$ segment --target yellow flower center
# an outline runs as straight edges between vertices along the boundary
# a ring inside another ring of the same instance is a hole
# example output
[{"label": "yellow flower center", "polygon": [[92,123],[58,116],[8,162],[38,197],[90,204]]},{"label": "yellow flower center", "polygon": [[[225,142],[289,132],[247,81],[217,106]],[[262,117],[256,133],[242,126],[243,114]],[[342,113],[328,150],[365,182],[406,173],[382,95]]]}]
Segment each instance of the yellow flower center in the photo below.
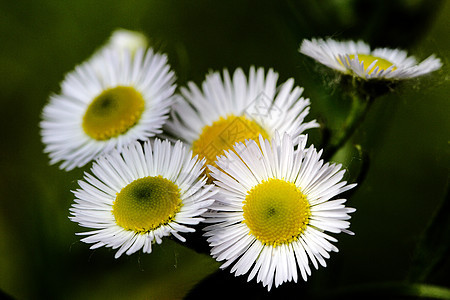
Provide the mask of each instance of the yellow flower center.
[{"label": "yellow flower center", "polygon": [[292,183],[278,179],[270,179],[252,188],[244,200],[243,212],[244,222],[250,230],[250,234],[254,236],[264,244],[275,247],[280,244],[289,243],[297,239],[306,228],[311,214],[310,207],[305,195]]},{"label": "yellow flower center", "polygon": [[141,94],[132,87],[118,86],[104,91],[94,99],[87,109],[83,118],[83,129],[86,134],[96,140],[106,140],[124,133],[136,124],[141,116],[145,106],[145,102]]},{"label": "yellow flower center", "polygon": [[179,187],[171,181],[160,176],[149,177],[151,176],[135,180],[123,188],[117,195],[113,205],[113,214],[117,224],[127,230],[143,233],[157,228],[170,222],[180,210],[182,204]]},{"label": "yellow flower center", "polygon": [[244,116],[238,116],[230,115],[225,118],[221,117],[218,121],[214,122],[211,126],[205,126],[202,131],[199,138],[193,142],[192,148],[194,155],[198,154],[200,158],[206,158],[207,164],[215,166],[216,157],[222,155],[225,150],[232,150],[234,145],[238,142],[242,142],[248,139],[256,140],[257,142],[260,134],[265,138],[269,138],[267,132],[256,122],[248,119]]},{"label": "yellow flower center", "polygon": [[[368,74],[372,74],[377,66],[379,67],[377,71],[378,74],[381,70],[386,70],[390,67],[394,65],[394,64],[387,60],[382,58],[370,55],[364,54],[358,54],[358,59],[360,63],[364,61],[364,69]],[[368,68],[376,59],[377,61],[373,67],[369,70],[368,69]],[[349,55],[349,56],[352,61],[355,57],[355,55]],[[395,69],[395,65],[393,69],[394,71]]]}]

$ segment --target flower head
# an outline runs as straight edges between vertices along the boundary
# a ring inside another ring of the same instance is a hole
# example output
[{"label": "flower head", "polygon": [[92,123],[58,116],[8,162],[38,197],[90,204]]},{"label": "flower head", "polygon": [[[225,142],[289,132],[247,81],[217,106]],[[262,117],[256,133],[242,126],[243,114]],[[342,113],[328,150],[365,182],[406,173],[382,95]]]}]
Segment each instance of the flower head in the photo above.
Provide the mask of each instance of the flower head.
[{"label": "flower head", "polygon": [[355,184],[348,185],[342,180],[344,173],[340,165],[325,163],[320,159],[321,153],[312,147],[305,149],[306,136],[302,136],[300,143],[295,151],[293,140],[287,133],[281,139],[277,132],[271,142],[260,136],[259,145],[254,141],[237,144],[234,148],[240,155],[230,150],[216,160],[219,168],[211,167],[211,175],[214,179],[219,191],[214,197],[216,201],[204,215],[207,223],[214,223],[205,228],[213,257],[220,261],[226,261],[220,268],[225,268],[232,265],[231,272],[237,276],[249,273],[248,280],[255,278],[270,290],[274,282],[276,287],[287,281],[297,281],[299,268],[302,278],[306,281],[311,272],[310,261],[317,269],[319,264],[326,266],[325,258],[329,258],[329,252],[338,250],[332,243],[338,240],[324,232],[338,233],[343,232],[353,234],[347,230],[350,224],[347,220],[355,209],[344,207],[345,199],[331,199],[343,192],[353,188]]},{"label": "flower head", "polygon": [[202,91],[192,82],[188,83],[188,88],[182,88],[181,92],[184,98],[177,102],[173,108],[173,121],[167,122],[167,129],[173,134],[192,146],[194,153],[206,158],[208,164],[214,165],[217,156],[222,155],[224,150],[233,149],[233,145],[246,139],[258,140],[258,136],[262,134],[264,138],[271,138],[276,130],[285,131],[295,136],[310,128],[318,127],[318,123],[315,121],[303,122],[309,111],[309,100],[301,97],[303,89],[294,85],[294,79],[289,79],[283,84],[277,87],[278,74],[271,69],[265,74],[264,69],[251,67],[248,78],[240,68],[235,71],[232,78],[227,70],[223,71],[223,79],[218,71],[208,75],[202,85]]},{"label": "flower head", "polygon": [[94,244],[91,249],[104,246],[119,250],[115,254],[116,259],[124,253],[129,255],[141,249],[146,253],[150,253],[154,242],[161,243],[164,236],[172,235],[181,241],[186,241],[179,233],[196,231],[189,225],[195,225],[204,219],[200,216],[213,201],[211,197],[214,193],[211,186],[205,185],[206,178],[198,179],[203,170],[204,161],[198,161],[196,157],[192,158],[192,152],[187,151],[182,143],[178,141],[173,147],[169,142],[156,139],[152,148],[150,142],[146,142],[143,147],[137,142],[125,147],[122,152],[115,150],[108,155],[100,157],[93,165],[91,170],[94,175],[86,174],[83,180],[79,181],[80,188],[74,191],[75,201],[70,210],[71,214],[70,219],[80,225],[95,230],[81,233],[79,235],[88,235],[81,241]]},{"label": "flower head", "polygon": [[368,44],[361,41],[356,42],[352,41],[347,41],[341,42],[330,39],[325,40],[321,39],[303,40],[300,48],[300,52],[335,70],[361,78],[370,79],[399,80],[413,78],[427,74],[439,69],[442,65],[441,60],[432,55],[418,64],[416,60],[412,55],[408,57],[406,52],[398,49],[378,48],[371,50]]},{"label": "flower head", "polygon": [[154,54],[152,50],[145,51],[142,47],[132,53],[126,49],[110,47],[105,49],[67,75],[61,85],[61,94],[50,96],[50,101],[43,110],[41,125],[42,142],[46,145],[45,152],[49,153],[52,164],[62,161],[61,168],[68,170],[82,166],[99,156],[110,151],[115,148],[120,148],[136,140],[144,140],[161,132],[161,127],[167,118],[173,99],[175,75],[170,69],[165,55]]},{"label": "flower head", "polygon": [[148,47],[149,42],[147,37],[143,33],[120,28],[115,30],[111,35],[105,47],[110,47],[123,49],[127,49],[133,53],[139,49]]}]

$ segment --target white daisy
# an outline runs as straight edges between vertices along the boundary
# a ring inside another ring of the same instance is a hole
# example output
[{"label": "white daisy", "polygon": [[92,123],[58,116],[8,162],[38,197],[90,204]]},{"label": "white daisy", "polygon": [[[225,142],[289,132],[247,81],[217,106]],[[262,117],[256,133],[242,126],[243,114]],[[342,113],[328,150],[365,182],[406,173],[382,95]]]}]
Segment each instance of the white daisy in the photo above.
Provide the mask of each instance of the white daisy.
[{"label": "white daisy", "polygon": [[214,164],[217,155],[223,154],[223,150],[231,149],[235,143],[250,139],[258,140],[258,136],[262,134],[264,138],[271,138],[276,129],[287,132],[293,136],[297,136],[305,130],[319,126],[315,120],[304,123],[304,119],[309,112],[310,101],[301,97],[303,89],[294,85],[294,80],[291,78],[277,88],[278,74],[271,69],[265,74],[264,69],[251,67],[248,80],[242,69],[238,68],[231,79],[228,70],[224,70],[222,79],[218,71],[208,75],[202,85],[202,91],[192,82],[188,83],[188,88],[181,88],[181,94],[185,97],[173,105],[173,120],[167,123],[167,130],[177,137],[191,145],[194,153],[206,158],[208,164]]},{"label": "white daisy", "polygon": [[93,175],[86,173],[83,180],[78,181],[80,188],[73,192],[76,198],[70,210],[71,214],[70,219],[84,227],[96,229],[78,234],[87,236],[80,241],[94,244],[91,249],[104,246],[119,250],[115,254],[116,259],[125,252],[127,256],[143,248],[143,253],[151,253],[153,242],[160,244],[164,236],[172,235],[181,241],[186,241],[179,233],[196,231],[189,226],[197,224],[203,220],[200,216],[213,201],[211,197],[214,193],[212,185],[205,185],[206,178],[198,178],[203,171],[204,161],[200,161],[189,152],[182,143],[178,142],[173,146],[167,141],[156,139],[153,148],[148,141],[142,146],[137,142],[125,147],[122,152],[115,150],[109,154],[101,157],[94,163],[91,170]]},{"label": "white daisy", "polygon": [[397,49],[379,48],[371,50],[369,45],[361,41],[356,42],[352,41],[339,42],[332,39],[313,39],[303,41],[299,50],[302,53],[331,68],[346,74],[350,74],[365,79],[375,79],[398,80],[406,79],[421,76],[439,69],[442,65],[440,59],[432,55],[418,64],[416,60],[412,55],[408,57],[406,51]]},{"label": "white daisy", "polygon": [[82,166],[102,154],[123,146],[137,140],[144,140],[161,132],[161,128],[168,116],[169,109],[173,102],[175,74],[170,69],[165,55],[155,54],[151,49],[147,51],[142,48],[136,50],[133,55],[126,49],[112,47],[104,49],[99,55],[77,67],[74,71],[67,75],[61,85],[61,94],[50,96],[50,101],[43,110],[41,126],[42,141],[46,146],[44,151],[48,153],[52,164],[62,161],[61,168],[68,170]]},{"label": "white daisy", "polygon": [[338,240],[324,232],[338,233],[343,232],[354,234],[346,229],[351,225],[347,220],[355,209],[344,206],[345,199],[330,199],[343,192],[353,188],[356,184],[347,185],[342,179],[345,171],[341,169],[341,165],[325,164],[320,158],[322,151],[318,152],[311,146],[305,150],[306,136],[302,136],[296,151],[292,138],[286,133],[281,140],[277,132],[271,143],[260,136],[259,145],[254,141],[246,141],[246,145],[240,143],[235,146],[235,152],[227,151],[224,156],[220,156],[216,163],[220,169],[210,166],[211,172],[219,191],[214,197],[216,201],[204,215],[207,223],[216,223],[205,228],[211,250],[211,255],[219,261],[226,261],[220,268],[225,268],[232,265],[231,272],[237,276],[249,273],[248,281],[255,278],[270,290],[274,282],[276,287],[287,281],[298,280],[298,268],[304,281],[311,274],[310,261],[317,270],[319,264],[326,266],[325,259],[330,257],[329,252],[339,250],[331,243]]}]

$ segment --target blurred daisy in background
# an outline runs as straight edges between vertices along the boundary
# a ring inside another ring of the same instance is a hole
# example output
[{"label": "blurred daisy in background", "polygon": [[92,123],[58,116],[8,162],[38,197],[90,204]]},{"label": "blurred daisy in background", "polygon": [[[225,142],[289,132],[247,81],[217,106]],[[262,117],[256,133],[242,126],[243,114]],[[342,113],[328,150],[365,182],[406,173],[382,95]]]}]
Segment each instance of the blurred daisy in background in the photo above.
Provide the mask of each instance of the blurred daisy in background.
[{"label": "blurred daisy in background", "polygon": [[320,159],[321,153],[311,146],[305,150],[306,136],[302,136],[297,151],[292,138],[286,133],[281,139],[277,131],[271,143],[260,135],[259,144],[251,139],[236,145],[235,150],[239,155],[232,151],[227,151],[224,156],[220,156],[216,163],[220,169],[210,166],[211,172],[219,191],[214,197],[216,201],[204,215],[207,223],[214,223],[205,228],[212,255],[217,261],[226,261],[220,268],[225,268],[232,265],[231,272],[237,276],[249,273],[248,281],[255,278],[270,290],[274,283],[276,288],[285,281],[298,280],[298,268],[304,281],[311,274],[310,261],[317,270],[319,264],[326,267],[325,259],[330,257],[329,252],[338,250],[331,242],[338,242],[335,238],[324,232],[338,233],[343,232],[352,233],[346,229],[350,227],[349,214],[356,210],[344,206],[346,199],[330,199],[356,186],[342,181],[345,172],[340,165],[325,163]]},{"label": "blurred daisy in background", "polygon": [[166,125],[166,129],[172,134],[192,146],[193,153],[206,158],[207,164],[214,165],[217,155],[222,155],[224,150],[233,149],[233,144],[249,139],[257,140],[260,134],[265,138],[271,138],[277,129],[297,137],[307,129],[320,126],[315,120],[304,123],[304,118],[308,115],[310,101],[302,97],[303,88],[295,86],[292,77],[277,88],[278,74],[271,69],[265,74],[264,69],[251,67],[248,78],[240,67],[235,71],[232,78],[227,70],[223,70],[223,79],[218,71],[207,75],[201,90],[192,82],[188,83],[188,88],[181,88],[182,99],[174,104],[172,118]]},{"label": "blurred daisy in background", "polygon": [[413,78],[427,74],[439,69],[442,65],[440,59],[432,55],[419,64],[413,56],[408,57],[406,51],[397,49],[379,48],[371,50],[369,45],[361,41],[345,41],[341,42],[330,39],[325,40],[321,39],[313,39],[311,40],[304,40],[301,45],[299,51],[304,54],[331,68],[343,73],[359,77],[365,79],[374,79],[399,80]]},{"label": "blurred daisy in background", "polygon": [[122,49],[130,51],[132,53],[136,52],[139,48],[146,48],[149,46],[149,42],[147,36],[141,32],[135,31],[119,28],[114,31],[104,47],[110,47],[118,49]]},{"label": "blurred daisy in background", "polygon": [[[44,108],[40,125],[41,129],[42,140],[45,145],[45,152],[49,154],[51,164],[62,162],[60,168],[68,170],[82,166],[104,153],[108,152],[115,148],[120,148],[136,140],[144,140],[161,132],[161,128],[168,117],[169,111],[174,99],[175,81],[175,75],[168,64],[166,55],[156,54],[150,49],[139,48],[134,50],[121,47],[114,47],[110,45],[106,47],[91,59],[77,67],[74,71],[68,74],[62,82],[60,94],[52,95],[49,102]],[[111,38],[115,40],[120,38]]]},{"label": "blurred daisy in background", "polygon": [[86,173],[84,180],[79,181],[80,188],[74,191],[75,201],[70,210],[71,214],[70,219],[80,225],[94,230],[78,234],[88,236],[81,240],[87,243],[93,243],[92,249],[104,246],[119,250],[115,254],[116,259],[124,253],[129,255],[141,249],[146,253],[151,253],[153,243],[161,243],[163,237],[172,235],[184,243],[185,239],[178,233],[195,232],[190,226],[197,224],[204,219],[199,217],[213,201],[211,197],[214,193],[212,185],[205,185],[206,177],[199,178],[203,171],[204,162],[192,157],[192,152],[188,151],[182,143],[178,142],[173,146],[167,141],[155,139],[153,147],[148,141],[142,147],[137,141],[124,148],[122,153],[115,149],[108,155],[102,156],[94,163],[91,170],[93,175]]}]

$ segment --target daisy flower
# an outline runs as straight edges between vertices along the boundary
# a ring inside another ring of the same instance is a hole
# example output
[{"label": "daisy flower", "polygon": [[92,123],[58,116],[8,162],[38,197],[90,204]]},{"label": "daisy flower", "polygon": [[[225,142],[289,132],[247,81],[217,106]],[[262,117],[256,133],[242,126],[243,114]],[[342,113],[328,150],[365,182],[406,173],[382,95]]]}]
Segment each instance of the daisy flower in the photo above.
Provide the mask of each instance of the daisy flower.
[{"label": "daisy flower", "polygon": [[203,220],[200,216],[214,200],[211,200],[213,186],[205,185],[206,177],[199,179],[204,167],[204,161],[198,161],[196,157],[192,158],[192,153],[188,151],[182,143],[178,142],[173,146],[167,141],[155,139],[153,147],[147,141],[142,147],[137,141],[124,148],[122,153],[115,149],[109,154],[101,157],[94,163],[91,170],[93,175],[86,173],[83,180],[78,181],[80,188],[73,192],[76,198],[74,203],[70,209],[70,219],[81,226],[95,229],[78,235],[88,235],[80,241],[87,243],[93,243],[91,249],[104,246],[119,250],[115,254],[116,259],[124,253],[129,255],[141,249],[146,253],[151,253],[153,242],[161,243],[163,237],[172,235],[184,243],[185,239],[179,233],[192,232],[196,231],[189,226],[197,224]]},{"label": "daisy flower", "polygon": [[82,166],[99,156],[110,151],[115,148],[120,148],[136,140],[144,140],[161,132],[161,127],[167,118],[173,99],[175,75],[170,69],[165,55],[155,54],[151,49],[147,50],[140,48],[132,54],[127,49],[110,47],[103,50],[99,55],[77,67],[74,71],[67,75],[61,85],[61,94],[50,96],[50,101],[44,108],[40,125],[41,129],[42,140],[45,145],[45,152],[49,154],[51,164],[62,162],[60,168],[68,170]]},{"label": "daisy flower", "polygon": [[217,261],[226,261],[220,268],[225,268],[232,265],[231,272],[237,276],[249,273],[248,281],[255,278],[270,290],[273,284],[277,287],[284,282],[293,280],[297,281],[299,271],[305,282],[311,273],[310,262],[317,269],[319,264],[326,267],[325,259],[330,257],[329,252],[339,250],[330,242],[338,242],[335,238],[324,232],[354,234],[348,230],[350,215],[356,209],[344,207],[345,199],[330,199],[352,188],[357,184],[348,184],[342,180],[345,171],[341,169],[341,165],[325,163],[320,158],[322,151],[318,152],[311,146],[305,150],[306,136],[302,136],[296,151],[292,137],[285,133],[281,139],[277,132],[271,142],[259,136],[259,144],[251,140],[236,145],[235,150],[239,155],[232,151],[226,151],[224,156],[220,156],[217,161],[218,168],[210,166],[211,172],[219,191],[215,196],[215,202],[204,215],[207,223],[214,223],[205,228],[212,255]]},{"label": "daisy flower", "polygon": [[303,40],[300,48],[300,52],[335,70],[365,79],[403,80],[420,76],[430,73],[438,69],[442,66],[440,59],[432,55],[419,64],[413,56],[408,57],[406,51],[397,49],[379,48],[371,50],[369,45],[361,41],[347,41],[341,42],[330,39],[325,40],[321,39]]},{"label": "daisy flower", "polygon": [[192,82],[188,83],[188,88],[181,88],[181,93],[184,98],[174,104],[172,111],[174,117],[166,125],[167,130],[188,144],[192,146],[193,153],[206,158],[207,164],[215,165],[216,156],[223,154],[224,150],[233,149],[233,145],[246,139],[252,139],[257,140],[260,134],[266,138],[271,138],[276,129],[287,132],[293,136],[297,136],[305,130],[319,126],[317,121],[303,122],[309,111],[310,100],[302,97],[303,88],[295,86],[292,77],[277,88],[278,74],[271,69],[265,74],[264,69],[251,67],[248,78],[240,67],[235,71],[232,78],[227,70],[224,70],[222,79],[218,71],[207,75],[201,90]]}]

